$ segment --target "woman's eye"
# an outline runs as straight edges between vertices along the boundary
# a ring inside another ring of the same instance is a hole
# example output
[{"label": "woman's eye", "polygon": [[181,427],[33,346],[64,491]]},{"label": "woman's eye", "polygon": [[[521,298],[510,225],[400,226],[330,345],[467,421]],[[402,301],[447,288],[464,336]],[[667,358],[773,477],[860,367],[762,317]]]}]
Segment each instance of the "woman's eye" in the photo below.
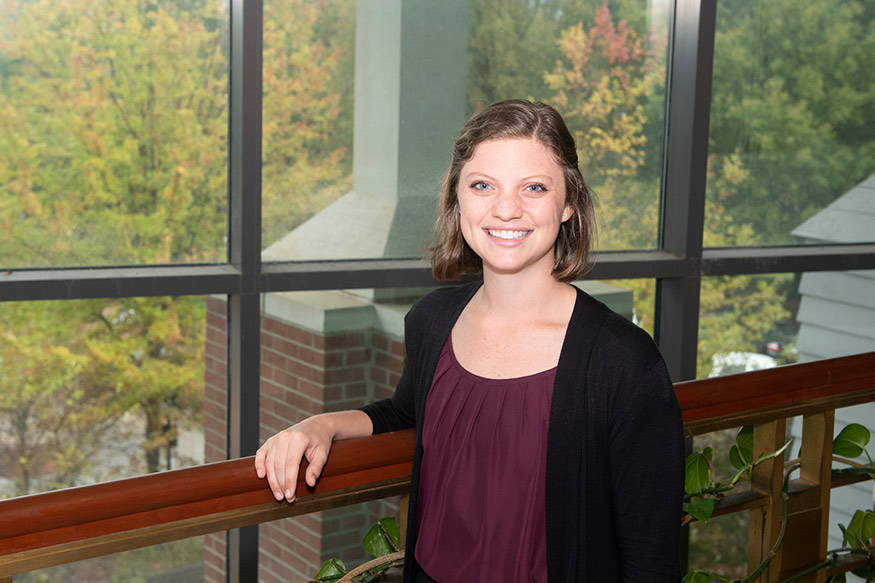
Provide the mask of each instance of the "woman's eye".
[{"label": "woman's eye", "polygon": [[526,187],[526,190],[530,192],[534,192],[541,193],[546,192],[546,188],[541,184],[531,184]]},{"label": "woman's eye", "polygon": [[485,190],[488,188],[488,184],[484,182],[480,181],[478,181],[471,184],[471,188],[475,190]]}]

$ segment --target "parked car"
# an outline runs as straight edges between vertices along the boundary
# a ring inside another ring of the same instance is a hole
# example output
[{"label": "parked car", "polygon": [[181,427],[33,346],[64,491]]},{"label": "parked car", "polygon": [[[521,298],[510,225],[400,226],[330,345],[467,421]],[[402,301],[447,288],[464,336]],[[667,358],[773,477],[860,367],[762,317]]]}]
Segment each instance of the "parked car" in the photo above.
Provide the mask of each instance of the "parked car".
[{"label": "parked car", "polygon": [[715,377],[770,368],[777,366],[776,359],[768,355],[750,352],[730,352],[726,353],[718,353],[713,355],[712,360],[713,367],[709,377]]}]

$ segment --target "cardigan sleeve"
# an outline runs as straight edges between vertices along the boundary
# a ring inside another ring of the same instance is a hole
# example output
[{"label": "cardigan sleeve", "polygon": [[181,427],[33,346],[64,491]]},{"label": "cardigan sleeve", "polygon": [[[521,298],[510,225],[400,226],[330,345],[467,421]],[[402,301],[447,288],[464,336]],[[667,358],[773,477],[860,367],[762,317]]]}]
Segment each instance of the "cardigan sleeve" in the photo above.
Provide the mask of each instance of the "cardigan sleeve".
[{"label": "cardigan sleeve", "polygon": [[372,422],[374,434],[413,428],[416,420],[415,413],[415,382],[416,368],[412,362],[414,353],[411,348],[411,332],[408,328],[409,316],[405,318],[405,352],[404,363],[401,376],[393,396],[364,406],[361,410],[369,416]]},{"label": "cardigan sleeve", "polygon": [[614,395],[609,433],[610,453],[610,474],[615,528],[620,555],[623,582],[676,583],[680,580],[679,551],[684,479],[684,444],[681,411],[663,361],[660,356],[656,363],[631,382],[631,386],[619,387]]},{"label": "cardigan sleeve", "polygon": [[440,352],[456,320],[464,307],[480,286],[480,281],[464,285],[439,288],[425,295],[414,304],[405,316],[404,325],[405,359],[400,380],[392,397],[366,406],[361,409],[371,418],[375,434],[415,427],[418,417],[423,407]]}]

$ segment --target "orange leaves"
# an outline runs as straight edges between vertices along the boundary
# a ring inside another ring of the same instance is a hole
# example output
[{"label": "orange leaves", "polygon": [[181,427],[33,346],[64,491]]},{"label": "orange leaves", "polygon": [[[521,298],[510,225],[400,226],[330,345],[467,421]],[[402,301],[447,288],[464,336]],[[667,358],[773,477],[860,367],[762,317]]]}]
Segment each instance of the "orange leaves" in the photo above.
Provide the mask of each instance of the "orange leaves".
[{"label": "orange leaves", "polygon": [[611,64],[624,63],[630,60],[639,58],[641,51],[640,41],[632,30],[628,28],[625,20],[621,20],[616,26],[611,16],[606,1],[596,11],[595,24],[592,30],[593,41],[600,47],[602,56]]},{"label": "orange leaves", "polygon": [[595,169],[597,176],[634,176],[644,162],[644,150],[647,140],[644,130],[647,119],[644,106],[661,96],[655,94],[664,82],[664,67],[661,63],[662,52],[652,38],[647,43],[622,21],[615,23],[605,2],[597,11],[594,23],[586,30],[582,22],[563,31],[559,43],[562,59],[557,62],[552,73],[545,76],[545,81],[556,93],[555,102],[564,111],[577,139],[584,165]]}]

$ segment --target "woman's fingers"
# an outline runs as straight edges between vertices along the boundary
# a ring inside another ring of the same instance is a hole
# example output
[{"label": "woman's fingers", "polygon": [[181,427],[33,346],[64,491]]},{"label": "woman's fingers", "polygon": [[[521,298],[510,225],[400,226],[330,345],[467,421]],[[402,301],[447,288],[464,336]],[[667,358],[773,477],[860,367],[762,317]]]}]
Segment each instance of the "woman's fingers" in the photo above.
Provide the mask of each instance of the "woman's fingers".
[{"label": "woman's fingers", "polygon": [[313,452],[307,455],[309,465],[305,473],[305,480],[309,487],[314,487],[317,480],[321,474],[328,457],[330,446],[330,442],[328,448],[314,448]]},{"label": "woman's fingers", "polygon": [[274,494],[280,493],[280,499],[284,498],[289,502],[294,501],[300,463],[309,441],[306,435],[292,427],[277,435],[278,450],[274,456],[274,462],[277,485],[274,490]]},{"label": "woman's fingers", "polygon": [[262,447],[265,451],[265,466],[266,476],[271,490],[274,496],[277,500],[281,500],[286,497],[286,489],[285,482],[286,470],[285,466],[286,462],[286,454],[288,446],[285,440],[278,434],[266,442]]},{"label": "woman's fingers", "polygon": [[302,458],[306,457],[310,462],[304,478],[308,485],[314,486],[327,460],[332,438],[329,432],[324,430],[320,423],[312,418],[282,431],[268,439],[257,452],[255,458],[256,473],[261,478],[266,477],[274,497],[278,500],[285,499],[289,502],[293,502]]},{"label": "woman's fingers", "polygon": [[254,463],[257,477],[262,479],[266,477],[265,463],[266,451],[264,445],[257,450]]}]

